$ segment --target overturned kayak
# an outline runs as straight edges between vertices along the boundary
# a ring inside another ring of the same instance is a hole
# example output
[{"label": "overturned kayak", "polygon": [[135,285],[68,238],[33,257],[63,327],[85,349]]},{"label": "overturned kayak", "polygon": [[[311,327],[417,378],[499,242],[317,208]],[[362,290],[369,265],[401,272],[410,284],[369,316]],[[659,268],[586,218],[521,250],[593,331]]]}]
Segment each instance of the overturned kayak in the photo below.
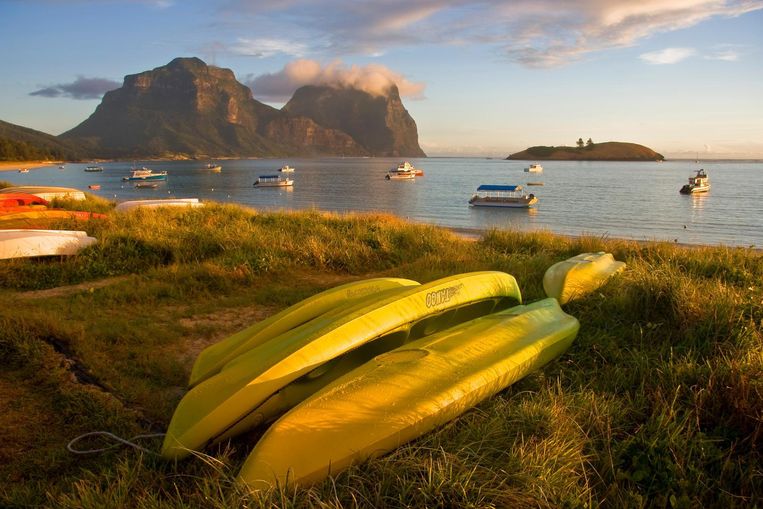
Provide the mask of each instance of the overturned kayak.
[{"label": "overturned kayak", "polygon": [[[180,458],[202,448],[216,438],[232,436],[276,416],[331,381],[377,355],[415,339],[521,301],[521,295],[514,277],[501,272],[476,272],[453,276],[403,290],[389,290],[389,295],[361,302],[344,310],[329,312],[240,355],[223,367],[220,372],[191,389],[180,402],[169,425],[161,453],[165,458]],[[289,393],[289,397],[261,409],[262,404],[296,381],[296,390]]]},{"label": "overturned kayak", "polygon": [[615,260],[611,253],[598,252],[596,253],[582,253],[569,259],[555,264],[548,268],[543,277],[543,285],[546,295],[557,299],[561,305],[574,299],[585,295],[603,285],[609,277],[625,268],[626,264]]},{"label": "overturned kayak", "polygon": [[254,491],[288,483],[305,484],[317,482],[358,462],[384,454],[444,424],[560,355],[570,346],[580,328],[577,319],[564,313],[555,299],[545,299],[526,306],[518,306],[479,318],[414,342],[374,358],[308,398],[274,423],[259,441],[242,467],[238,478]]},{"label": "overturned kayak", "polygon": [[339,306],[347,307],[354,304],[360,299],[376,296],[389,289],[401,289],[420,284],[412,280],[397,278],[375,278],[345,284],[314,295],[207,348],[200,353],[193,366],[189,382],[191,387],[219,372],[224,365],[239,355],[260,345],[273,338]]},{"label": "overturned kayak", "polygon": [[200,207],[204,206],[204,203],[199,202],[198,198],[169,198],[167,199],[159,199],[139,200],[127,201],[117,204],[114,210],[117,212],[124,212],[139,208],[181,207]]},{"label": "overturned kayak", "polygon": [[5,213],[0,213],[0,228],[6,229],[11,228],[40,228],[46,226],[55,221],[68,219],[82,221],[93,219],[103,219],[107,218],[104,214],[84,211],[75,211],[59,209],[31,209],[20,211],[9,211]]},{"label": "overturned kayak", "polygon": [[0,194],[0,207],[13,207],[20,206],[43,205],[48,205],[48,201],[33,194],[17,192],[12,192],[8,193]]},{"label": "overturned kayak", "polygon": [[5,194],[20,193],[31,194],[48,201],[52,200],[56,198],[69,199],[80,201],[85,199],[85,194],[80,190],[72,188],[49,186],[16,186],[0,189],[0,195]]},{"label": "overturned kayak", "polygon": [[74,255],[84,248],[97,242],[94,237],[90,237],[83,231],[47,230],[10,229],[12,230],[0,230],[0,259],[7,259],[27,257]]}]

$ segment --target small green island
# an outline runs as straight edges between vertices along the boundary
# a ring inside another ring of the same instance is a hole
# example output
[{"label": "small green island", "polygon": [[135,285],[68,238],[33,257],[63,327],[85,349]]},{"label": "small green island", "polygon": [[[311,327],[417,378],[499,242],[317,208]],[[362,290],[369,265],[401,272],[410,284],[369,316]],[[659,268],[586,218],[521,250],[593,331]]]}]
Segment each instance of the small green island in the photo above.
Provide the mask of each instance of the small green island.
[{"label": "small green island", "polygon": [[664,161],[664,156],[645,146],[633,143],[611,141],[600,143],[594,143],[590,138],[584,143],[581,137],[575,147],[567,146],[534,146],[508,156],[506,160],[574,160],[597,161]]}]

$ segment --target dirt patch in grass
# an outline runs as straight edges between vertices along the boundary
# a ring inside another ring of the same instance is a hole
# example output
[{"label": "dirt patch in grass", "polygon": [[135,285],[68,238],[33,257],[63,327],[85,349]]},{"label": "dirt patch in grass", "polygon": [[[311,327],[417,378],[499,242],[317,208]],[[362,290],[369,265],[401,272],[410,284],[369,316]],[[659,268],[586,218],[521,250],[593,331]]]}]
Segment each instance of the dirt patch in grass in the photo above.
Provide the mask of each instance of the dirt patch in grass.
[{"label": "dirt patch in grass", "polygon": [[209,346],[278,312],[280,308],[269,306],[253,305],[234,309],[226,309],[207,314],[200,315],[179,319],[180,324],[193,332],[192,336],[182,343],[182,351],[178,353],[181,361],[190,366],[195,360],[201,351]]}]

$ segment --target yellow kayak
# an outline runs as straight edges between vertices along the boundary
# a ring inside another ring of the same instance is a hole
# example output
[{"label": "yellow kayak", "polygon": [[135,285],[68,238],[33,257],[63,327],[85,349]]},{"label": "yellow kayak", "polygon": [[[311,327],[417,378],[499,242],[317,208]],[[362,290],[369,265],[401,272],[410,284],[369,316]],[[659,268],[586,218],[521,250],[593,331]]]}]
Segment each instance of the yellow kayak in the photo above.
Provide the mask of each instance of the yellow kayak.
[{"label": "yellow kayak", "polygon": [[584,296],[604,284],[610,276],[624,269],[626,265],[624,262],[615,261],[611,253],[597,252],[599,253],[583,253],[564,261],[552,265],[544,274],[543,285],[546,295],[557,299],[560,304],[564,304],[576,298]]},{"label": "yellow kayak", "polygon": [[[233,435],[229,430],[244,431],[241,422],[253,425],[275,417],[270,406],[267,414],[258,408],[267,400],[293,382],[300,379],[305,384],[291,396],[298,394],[300,400],[331,381],[377,355],[413,340],[521,301],[521,295],[514,277],[504,273],[491,271],[461,274],[402,290],[389,290],[390,295],[369,302],[363,301],[345,310],[334,310],[266,342],[238,356],[215,375],[191,389],[180,402],[169,425],[161,453],[166,458],[180,458],[202,448],[217,437]],[[283,406],[276,405],[276,411],[283,411]]]},{"label": "yellow kayak", "polygon": [[361,299],[389,289],[416,286],[420,284],[412,280],[397,278],[374,278],[345,284],[314,295],[207,348],[200,353],[193,366],[189,382],[191,387],[219,372],[224,365],[239,355],[338,306],[349,306]]},{"label": "yellow kayak", "polygon": [[564,313],[555,299],[545,299],[526,306],[518,306],[470,321],[378,356],[330,384],[301,403],[273,424],[255,447],[241,469],[238,478],[254,491],[277,485],[316,483],[356,462],[379,456],[444,424],[560,355],[570,346],[580,328],[577,319]]}]

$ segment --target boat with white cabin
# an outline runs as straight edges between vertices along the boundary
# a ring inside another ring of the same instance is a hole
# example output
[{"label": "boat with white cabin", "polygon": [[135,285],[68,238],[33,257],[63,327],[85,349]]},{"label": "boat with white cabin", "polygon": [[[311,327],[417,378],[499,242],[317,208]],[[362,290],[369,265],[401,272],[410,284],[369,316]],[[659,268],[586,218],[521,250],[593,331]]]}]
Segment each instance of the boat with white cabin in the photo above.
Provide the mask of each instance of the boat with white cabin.
[{"label": "boat with white cabin", "polygon": [[288,164],[283,166],[282,166],[278,171],[282,173],[292,173],[296,170],[292,167],[291,168]]},{"label": "boat with white cabin", "polygon": [[470,206],[479,207],[527,208],[530,208],[538,202],[538,198],[533,194],[524,194],[522,186],[518,185],[480,185],[477,189],[477,193],[473,195],[469,202]]},{"label": "boat with white cabin", "polygon": [[542,173],[543,169],[542,165],[535,163],[531,164],[530,165],[530,166],[524,169],[525,172],[532,173]]},{"label": "boat with white cabin", "polygon": [[221,172],[222,168],[222,166],[218,164],[210,162],[206,164],[205,169],[206,169],[213,172]]},{"label": "boat with white cabin", "polygon": [[278,175],[260,175],[254,185],[256,187],[288,187],[293,186],[293,179],[286,177],[282,177]]},{"label": "boat with white cabin", "polygon": [[168,172],[166,171],[155,172],[149,168],[143,167],[141,168],[133,168],[131,173],[132,174],[126,177],[123,177],[122,181],[147,181],[166,180]]},{"label": "boat with white cabin", "polygon": [[703,169],[697,170],[696,175],[695,175],[688,178],[688,184],[686,184],[678,191],[682,194],[692,194],[706,192],[710,190],[710,183],[709,178]]}]

